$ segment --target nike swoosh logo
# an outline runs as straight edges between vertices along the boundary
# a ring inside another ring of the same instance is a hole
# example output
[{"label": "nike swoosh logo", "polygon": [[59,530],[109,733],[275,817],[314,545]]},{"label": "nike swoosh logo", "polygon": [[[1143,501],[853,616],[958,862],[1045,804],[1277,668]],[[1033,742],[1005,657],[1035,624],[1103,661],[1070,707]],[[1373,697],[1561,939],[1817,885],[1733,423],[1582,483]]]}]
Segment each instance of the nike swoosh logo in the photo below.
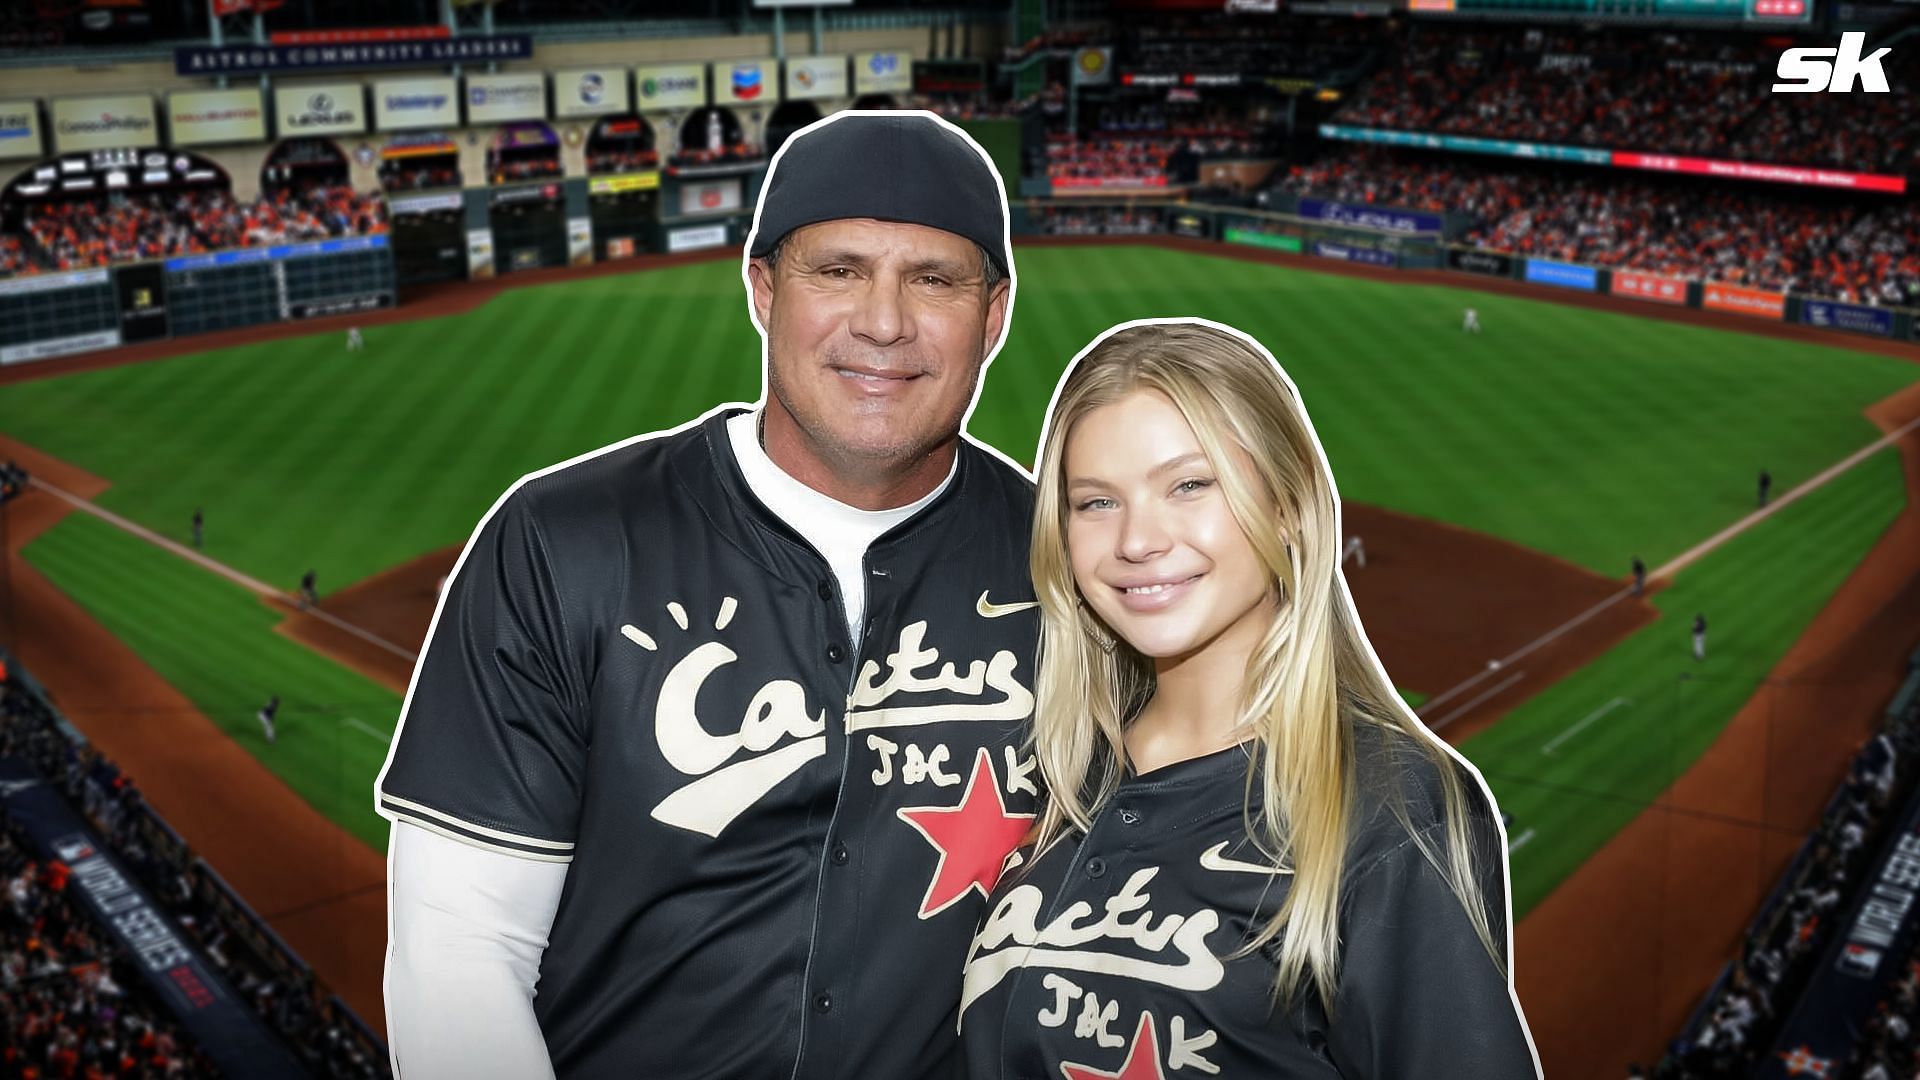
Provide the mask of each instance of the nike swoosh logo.
[{"label": "nike swoosh logo", "polygon": [[1202,853],[1198,861],[1202,868],[1215,871],[1248,873],[1269,876],[1280,874],[1292,874],[1291,870],[1274,866],[1251,863],[1227,857],[1223,854],[1229,841],[1222,841]]},{"label": "nike swoosh logo", "polygon": [[988,601],[988,591],[983,591],[979,598],[976,605],[978,613],[985,618],[995,618],[1038,607],[1038,601],[1006,604],[994,604]]}]

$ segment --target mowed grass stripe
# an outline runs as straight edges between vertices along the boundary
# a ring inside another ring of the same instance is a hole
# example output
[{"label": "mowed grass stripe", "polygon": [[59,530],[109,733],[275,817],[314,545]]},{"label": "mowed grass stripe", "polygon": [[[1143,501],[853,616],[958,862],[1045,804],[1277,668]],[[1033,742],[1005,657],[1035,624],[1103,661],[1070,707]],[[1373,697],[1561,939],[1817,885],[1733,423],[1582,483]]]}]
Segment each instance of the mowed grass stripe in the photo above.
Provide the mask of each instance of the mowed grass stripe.
[{"label": "mowed grass stripe", "polygon": [[[1525,912],[1664,790],[1708,748],[1905,505],[1899,456],[1889,448],[1696,563],[1652,600],[1662,618],[1466,742],[1462,750],[1480,767],[1518,830],[1533,827],[1545,843],[1531,844],[1513,859],[1515,911]],[[1696,610],[1709,618],[1707,661],[1692,660],[1690,622]],[[1542,749],[1617,698],[1629,699],[1558,743],[1552,754]]]}]

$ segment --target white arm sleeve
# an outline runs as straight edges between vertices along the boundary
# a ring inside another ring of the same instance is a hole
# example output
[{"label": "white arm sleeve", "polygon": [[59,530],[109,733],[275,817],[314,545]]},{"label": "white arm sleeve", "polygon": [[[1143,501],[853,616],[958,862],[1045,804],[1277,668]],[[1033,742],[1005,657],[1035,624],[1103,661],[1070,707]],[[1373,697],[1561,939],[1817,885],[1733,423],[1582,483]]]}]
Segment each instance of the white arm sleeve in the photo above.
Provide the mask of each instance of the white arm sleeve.
[{"label": "white arm sleeve", "polygon": [[532,1006],[540,962],[565,881],[567,864],[524,859],[470,845],[401,821],[391,828],[389,904],[390,937],[385,980],[388,1035],[396,1080],[439,1080],[445,1078],[548,1080],[555,1075]]}]

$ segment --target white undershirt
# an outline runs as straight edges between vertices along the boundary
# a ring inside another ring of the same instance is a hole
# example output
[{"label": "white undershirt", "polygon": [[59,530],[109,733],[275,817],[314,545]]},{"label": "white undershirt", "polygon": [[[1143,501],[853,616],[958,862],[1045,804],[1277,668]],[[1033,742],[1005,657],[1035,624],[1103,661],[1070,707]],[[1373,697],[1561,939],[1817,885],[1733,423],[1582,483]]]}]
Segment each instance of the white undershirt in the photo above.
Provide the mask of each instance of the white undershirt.
[{"label": "white undershirt", "polygon": [[950,485],[957,469],[957,453],[948,474],[934,490],[907,506],[877,511],[863,510],[838,501],[802,483],[773,462],[759,442],[758,410],[731,417],[727,422],[729,440],[747,484],[754,496],[796,531],[827,560],[839,584],[849,631],[856,646],[861,642],[865,599],[864,557],[873,540],[915,515]]},{"label": "white undershirt", "polygon": [[[391,933],[384,986],[393,1069],[402,1080],[523,1080],[553,1076],[546,1046],[531,1006],[538,970],[566,879],[567,864],[530,860],[465,843],[401,821],[390,832],[389,903]],[[728,419],[729,439],[751,493],[825,556],[839,583],[852,640],[860,641],[865,594],[862,559],[873,540],[922,509],[952,482],[958,461],[935,491],[905,507],[866,512],[814,491],[775,465],[759,444],[755,411]]]}]

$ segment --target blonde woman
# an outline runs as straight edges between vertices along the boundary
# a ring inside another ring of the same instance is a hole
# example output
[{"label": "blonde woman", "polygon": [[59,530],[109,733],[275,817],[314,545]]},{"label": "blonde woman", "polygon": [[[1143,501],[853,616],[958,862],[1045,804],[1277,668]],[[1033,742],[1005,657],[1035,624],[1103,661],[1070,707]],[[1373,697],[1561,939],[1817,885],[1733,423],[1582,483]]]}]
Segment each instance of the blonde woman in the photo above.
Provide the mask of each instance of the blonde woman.
[{"label": "blonde woman", "polygon": [[1063,376],[1042,441],[1031,565],[1044,621],[1036,687],[1036,756],[1050,796],[1029,843],[1012,855],[966,963],[960,1031],[972,1080],[1138,1080],[1172,1077],[1518,1078],[1540,1074],[1509,977],[1504,837],[1479,777],[1433,738],[1403,706],[1367,646],[1339,568],[1339,506],[1330,473],[1297,393],[1265,351],[1238,332],[1196,319],[1129,324],[1100,338]]}]

